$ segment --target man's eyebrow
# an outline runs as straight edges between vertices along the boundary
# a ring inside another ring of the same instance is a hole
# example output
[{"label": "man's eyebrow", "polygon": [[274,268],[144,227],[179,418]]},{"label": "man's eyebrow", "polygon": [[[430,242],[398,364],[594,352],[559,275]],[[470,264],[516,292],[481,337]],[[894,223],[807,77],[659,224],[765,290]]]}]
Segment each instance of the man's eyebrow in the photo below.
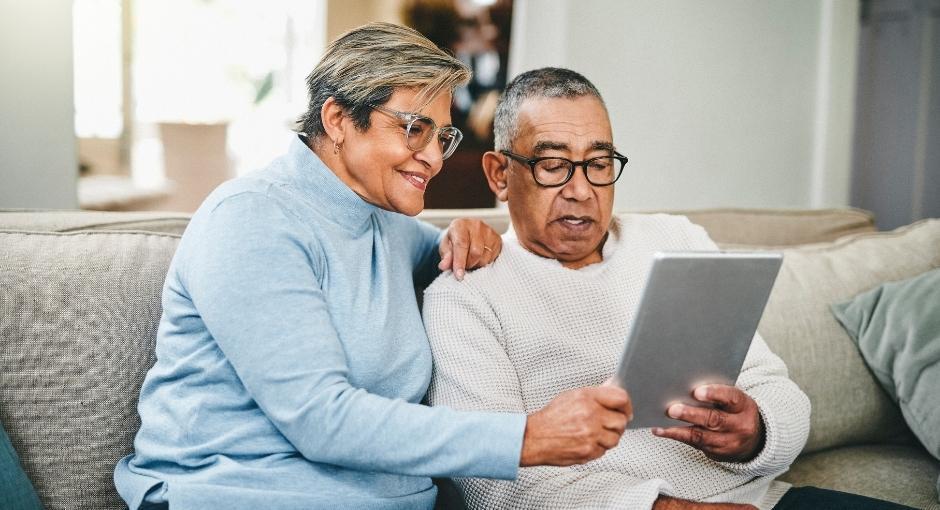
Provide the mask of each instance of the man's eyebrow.
[{"label": "man's eyebrow", "polygon": [[546,151],[552,150],[556,150],[561,151],[568,150],[569,146],[565,143],[549,141],[540,141],[535,144],[533,151],[534,155],[537,155]]},{"label": "man's eyebrow", "polygon": [[601,150],[605,151],[614,152],[615,150],[613,143],[602,141],[596,141],[592,143],[592,150]]}]

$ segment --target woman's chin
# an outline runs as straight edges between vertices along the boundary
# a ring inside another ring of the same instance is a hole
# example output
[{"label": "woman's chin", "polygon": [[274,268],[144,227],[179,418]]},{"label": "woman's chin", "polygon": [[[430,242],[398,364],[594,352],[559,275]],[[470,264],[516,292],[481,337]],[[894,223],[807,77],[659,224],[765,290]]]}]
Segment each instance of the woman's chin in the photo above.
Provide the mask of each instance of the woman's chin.
[{"label": "woman's chin", "polygon": [[392,202],[393,211],[409,216],[415,216],[421,212],[424,208],[424,199],[423,196],[418,199],[412,199]]}]

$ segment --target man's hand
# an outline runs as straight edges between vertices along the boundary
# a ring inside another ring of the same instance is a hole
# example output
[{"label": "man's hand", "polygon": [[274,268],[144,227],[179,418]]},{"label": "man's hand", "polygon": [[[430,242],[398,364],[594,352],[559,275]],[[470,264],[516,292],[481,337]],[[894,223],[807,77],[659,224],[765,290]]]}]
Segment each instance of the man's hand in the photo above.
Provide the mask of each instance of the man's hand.
[{"label": "man's hand", "polygon": [[542,409],[528,416],[520,462],[521,466],[547,465],[564,466],[583,463],[601,457],[607,450],[616,446],[632,415],[632,404],[626,390],[606,385],[572,390],[560,394]]},{"label": "man's hand", "polygon": [[466,270],[482,267],[492,262],[500,254],[502,243],[499,234],[486,224],[478,220],[459,218],[451,222],[440,244],[439,249],[441,260],[438,267],[443,271],[450,269],[458,280],[462,280]]},{"label": "man's hand", "polygon": [[755,506],[744,504],[720,503],[702,503],[679,499],[666,496],[660,496],[654,503],[652,510],[757,510]]},{"label": "man's hand", "polygon": [[702,451],[713,460],[727,462],[743,462],[754,458],[763,447],[764,431],[757,404],[745,393],[736,387],[724,385],[705,385],[695,389],[693,395],[696,400],[716,404],[716,408],[707,408],[676,404],[669,407],[667,413],[670,417],[691,423],[691,427],[654,428],[652,433],[660,437],[671,438],[690,445]]}]

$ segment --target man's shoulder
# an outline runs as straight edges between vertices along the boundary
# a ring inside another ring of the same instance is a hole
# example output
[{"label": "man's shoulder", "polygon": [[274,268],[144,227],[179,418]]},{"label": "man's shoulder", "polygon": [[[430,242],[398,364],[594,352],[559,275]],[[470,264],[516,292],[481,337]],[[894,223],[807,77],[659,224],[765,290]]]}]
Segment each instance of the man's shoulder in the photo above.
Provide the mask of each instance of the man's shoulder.
[{"label": "man's shoulder", "polygon": [[646,242],[652,245],[663,245],[663,249],[684,249],[707,250],[715,249],[714,243],[703,227],[691,222],[685,215],[662,213],[625,213],[617,215],[611,227],[616,229],[619,236],[627,242]]},{"label": "man's shoulder", "polygon": [[497,259],[487,266],[466,272],[462,280],[457,280],[452,271],[447,271],[438,276],[424,291],[424,298],[425,302],[447,296],[466,302],[474,301],[484,303],[494,300],[494,296],[506,294],[507,285],[512,285],[517,271],[513,271],[513,266],[519,264],[518,255],[514,253],[513,247],[504,237],[502,250]]},{"label": "man's shoulder", "polygon": [[616,222],[622,228],[661,228],[663,227],[683,230],[697,227],[685,215],[666,213],[620,213],[616,215]]}]

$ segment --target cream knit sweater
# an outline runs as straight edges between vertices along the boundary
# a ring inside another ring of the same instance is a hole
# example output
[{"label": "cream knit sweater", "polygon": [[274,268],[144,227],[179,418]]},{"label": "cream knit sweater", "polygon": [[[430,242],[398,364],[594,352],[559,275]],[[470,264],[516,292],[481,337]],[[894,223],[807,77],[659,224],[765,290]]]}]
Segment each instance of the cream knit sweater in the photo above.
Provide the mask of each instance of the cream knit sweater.
[{"label": "cream knit sweater", "polygon": [[[601,384],[614,373],[655,251],[712,250],[717,249],[702,228],[689,222],[684,216],[656,215],[624,215],[614,219],[603,252],[603,261],[574,271],[525,250],[509,231],[505,236],[502,255],[490,266],[469,273],[461,283],[447,272],[424,292],[424,319],[433,350],[434,370],[429,393],[429,403],[463,409],[531,413],[545,406],[554,396],[568,389]],[[660,494],[697,501],[749,503],[762,508],[772,508],[789,486],[773,479],[787,470],[803,446],[809,432],[810,400],[788,377],[785,365],[756,335],[736,384],[758,403],[766,431],[765,448],[748,463],[723,463],[710,460],[700,451],[677,441],[653,436],[648,429],[626,431],[619,444],[601,458],[580,466],[521,468],[517,480],[457,479],[468,505],[471,509],[536,508],[650,508]]]}]

